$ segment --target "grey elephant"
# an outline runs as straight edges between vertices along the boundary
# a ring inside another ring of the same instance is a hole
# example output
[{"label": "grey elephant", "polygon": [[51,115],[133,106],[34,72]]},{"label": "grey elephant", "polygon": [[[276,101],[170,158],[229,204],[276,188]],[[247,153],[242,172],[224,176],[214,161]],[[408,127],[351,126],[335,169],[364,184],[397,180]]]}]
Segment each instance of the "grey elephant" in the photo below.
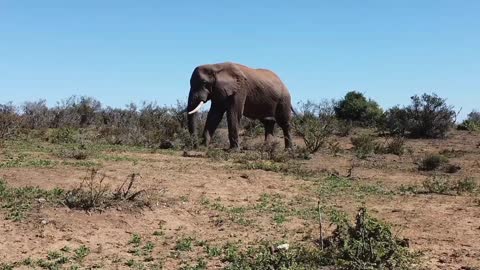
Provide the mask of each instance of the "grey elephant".
[{"label": "grey elephant", "polygon": [[207,101],[211,100],[211,107],[208,114],[203,134],[203,144],[207,146],[226,111],[227,117],[230,149],[239,150],[239,129],[242,116],[260,120],[265,128],[265,141],[270,141],[273,136],[275,122],[282,128],[285,142],[285,148],[292,148],[291,131],[292,106],[290,93],[279,77],[272,71],[265,69],[255,69],[236,63],[227,62],[222,63],[203,65],[196,67],[191,75],[188,102],[188,128],[191,135],[196,136],[196,123],[199,118],[195,115]]}]

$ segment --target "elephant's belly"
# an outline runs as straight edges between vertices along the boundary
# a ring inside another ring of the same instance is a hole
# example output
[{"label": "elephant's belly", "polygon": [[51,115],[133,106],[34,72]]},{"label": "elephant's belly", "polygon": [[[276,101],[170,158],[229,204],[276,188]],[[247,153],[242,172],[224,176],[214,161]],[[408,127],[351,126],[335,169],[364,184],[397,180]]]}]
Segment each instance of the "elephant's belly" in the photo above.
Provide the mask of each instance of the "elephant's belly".
[{"label": "elephant's belly", "polygon": [[273,120],[275,117],[275,106],[270,105],[272,104],[264,103],[250,102],[246,102],[244,108],[244,110],[243,115],[249,118],[262,120],[263,119],[268,120],[266,119]]}]

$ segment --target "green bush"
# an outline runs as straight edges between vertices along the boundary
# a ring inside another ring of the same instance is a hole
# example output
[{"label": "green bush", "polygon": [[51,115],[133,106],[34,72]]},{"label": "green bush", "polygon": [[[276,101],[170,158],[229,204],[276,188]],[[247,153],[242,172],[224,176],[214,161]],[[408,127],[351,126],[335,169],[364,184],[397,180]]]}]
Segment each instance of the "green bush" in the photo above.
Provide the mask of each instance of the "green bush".
[{"label": "green bush", "polygon": [[297,246],[287,249],[276,249],[274,245],[266,243],[259,247],[252,247],[243,251],[235,250],[228,252],[224,251],[224,259],[228,264],[225,269],[235,270],[264,269],[292,269],[296,270],[319,269],[347,269],[352,270],[381,269],[400,270],[415,269],[418,259],[418,255],[408,250],[408,240],[397,238],[391,230],[390,226],[370,216],[365,209],[361,209],[357,215],[355,224],[350,224],[343,214],[333,211],[330,218],[336,227],[331,237],[323,239],[323,250],[319,247]]},{"label": "green bush", "polygon": [[462,122],[457,128],[460,130],[476,131],[480,131],[480,112],[474,111],[472,111],[467,117],[467,119]]},{"label": "green bush", "polygon": [[475,192],[478,188],[478,185],[476,181],[472,178],[463,178],[465,179],[458,180],[455,184],[455,190],[459,193],[471,193]]},{"label": "green bush", "polygon": [[394,107],[386,112],[381,126],[392,134],[400,135],[403,136],[408,134],[412,137],[419,138],[441,138],[445,137],[452,126],[453,126],[456,114],[452,107],[446,104],[446,100],[439,97],[435,94],[424,94],[420,97],[416,95],[411,98],[412,104],[404,108]]},{"label": "green bush", "polygon": [[78,130],[71,128],[65,127],[67,128],[60,128],[51,130],[51,131],[48,135],[47,140],[52,143],[74,143],[76,142],[76,138],[78,134]]},{"label": "green bush", "polygon": [[367,134],[364,134],[351,138],[351,143],[353,144],[355,153],[358,158],[363,159],[373,154],[379,146],[375,141],[375,138],[372,136]]},{"label": "green bush", "polygon": [[340,119],[351,121],[364,126],[371,126],[375,125],[380,118],[382,116],[383,112],[379,105],[374,101],[365,97],[361,92],[352,91],[347,93],[343,99],[338,102],[334,109],[336,116]]},{"label": "green bush", "polygon": [[478,189],[478,185],[476,181],[472,178],[466,178],[454,181],[453,181],[446,177],[435,176],[425,180],[422,184],[424,189],[424,193],[428,193],[443,194],[452,195],[466,193],[473,193]]}]

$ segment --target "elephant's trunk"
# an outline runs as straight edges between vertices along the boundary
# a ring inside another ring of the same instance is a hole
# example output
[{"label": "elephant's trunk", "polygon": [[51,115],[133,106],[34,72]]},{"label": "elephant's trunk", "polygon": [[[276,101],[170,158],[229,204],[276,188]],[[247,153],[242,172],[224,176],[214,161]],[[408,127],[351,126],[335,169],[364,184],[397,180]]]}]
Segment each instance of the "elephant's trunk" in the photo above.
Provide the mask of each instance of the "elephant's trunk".
[{"label": "elephant's trunk", "polygon": [[198,135],[196,134],[196,129],[198,118],[199,117],[195,114],[190,114],[187,116],[188,124],[188,129],[190,134],[194,136]]},{"label": "elephant's trunk", "polygon": [[[198,120],[198,116],[197,118],[196,114],[188,114],[187,117],[188,125],[188,129],[190,134],[196,136],[196,123]],[[195,108],[196,105],[194,103],[195,101],[193,97],[192,91],[191,90],[188,99],[188,104],[186,110],[187,113],[191,111]]]},{"label": "elephant's trunk", "polygon": [[197,124],[199,117],[199,113],[198,112],[203,105],[208,99],[208,92],[206,91],[193,91],[191,90],[189,94],[188,100],[187,113],[187,120],[189,133],[193,136],[195,146],[196,148],[197,136]]}]

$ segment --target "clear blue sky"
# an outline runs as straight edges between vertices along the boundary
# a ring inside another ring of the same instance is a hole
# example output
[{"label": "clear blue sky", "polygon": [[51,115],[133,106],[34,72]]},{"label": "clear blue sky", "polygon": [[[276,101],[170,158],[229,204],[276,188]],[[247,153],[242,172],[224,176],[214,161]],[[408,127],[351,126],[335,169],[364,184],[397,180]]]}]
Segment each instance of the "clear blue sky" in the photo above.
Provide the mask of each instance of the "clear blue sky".
[{"label": "clear blue sky", "polygon": [[295,102],[308,99],[339,98],[349,90],[360,90],[386,107],[398,104],[407,104],[411,95],[426,92],[436,92],[458,108],[463,107],[464,114],[475,108],[480,109],[480,1],[446,0],[384,1],[303,1],[261,0],[223,1],[156,1],[86,0],[78,1],[0,0],[0,102],[14,101],[17,105],[24,101],[45,98],[51,106],[62,99],[75,94],[95,97],[106,105],[122,107],[129,102],[156,101],[160,104],[172,104],[188,95],[190,73],[198,64],[231,61],[254,67],[269,68],[279,74],[289,88]]}]

